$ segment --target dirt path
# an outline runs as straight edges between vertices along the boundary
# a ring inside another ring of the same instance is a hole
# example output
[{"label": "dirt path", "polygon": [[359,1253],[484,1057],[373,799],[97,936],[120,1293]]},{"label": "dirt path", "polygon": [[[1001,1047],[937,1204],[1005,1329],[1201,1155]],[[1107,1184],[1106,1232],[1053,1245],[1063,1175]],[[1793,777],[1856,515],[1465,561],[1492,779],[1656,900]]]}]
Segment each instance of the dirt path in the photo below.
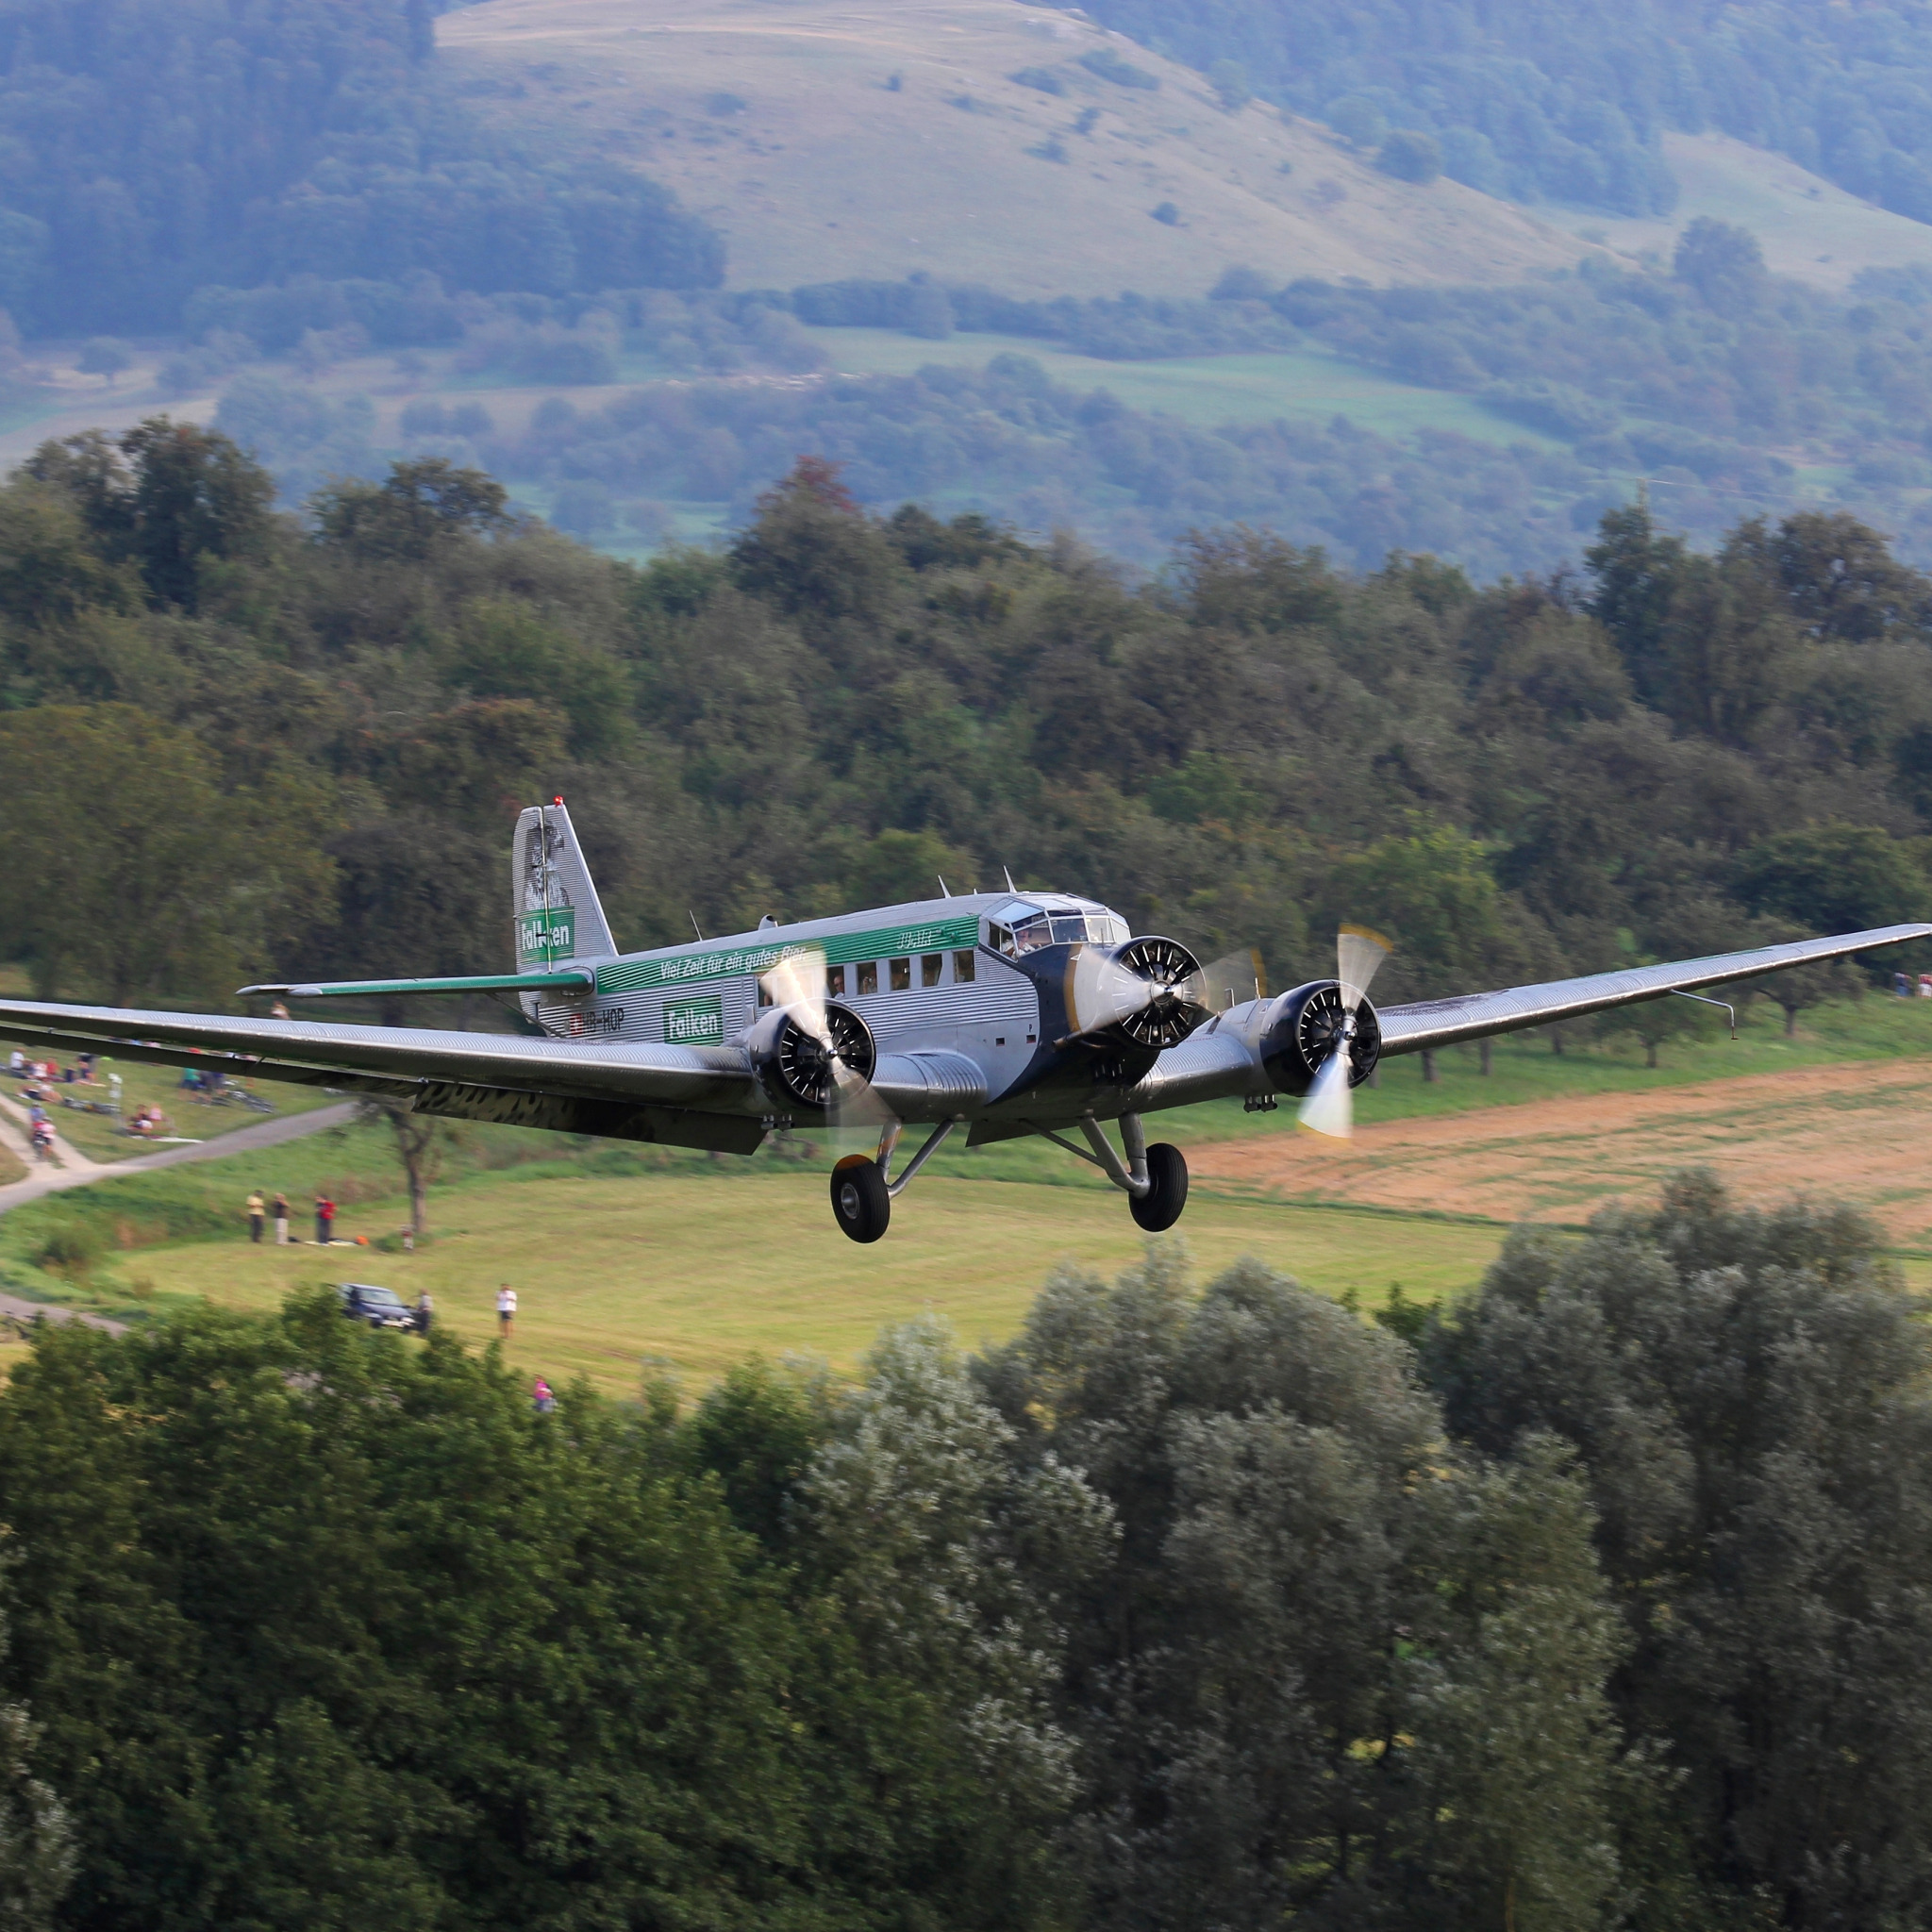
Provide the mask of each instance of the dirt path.
[{"label": "dirt path", "polygon": [[1685,1165],[1709,1166],[1740,1197],[1761,1202],[1807,1191],[1862,1207],[1903,1246],[1932,1246],[1932,1064],[1854,1062],[1637,1093],[1581,1096],[1363,1128],[1350,1143],[1293,1132],[1191,1148],[1189,1163],[1198,1177],[1246,1186],[1288,1198],[1474,1214],[1494,1219],[1579,1222],[1608,1201],[1652,1197],[1659,1178]]},{"label": "dirt path", "polygon": [[95,1163],[62,1139],[58,1139],[58,1169],[35,1162],[27,1142],[25,1111],[0,1096],[0,1141],[16,1150],[30,1166],[27,1177],[0,1189],[0,1213],[56,1191],[191,1162],[217,1158],[274,1145],[329,1127],[344,1124],[354,1115],[351,1102],[262,1121],[204,1141],[174,1146],[124,1161]]}]

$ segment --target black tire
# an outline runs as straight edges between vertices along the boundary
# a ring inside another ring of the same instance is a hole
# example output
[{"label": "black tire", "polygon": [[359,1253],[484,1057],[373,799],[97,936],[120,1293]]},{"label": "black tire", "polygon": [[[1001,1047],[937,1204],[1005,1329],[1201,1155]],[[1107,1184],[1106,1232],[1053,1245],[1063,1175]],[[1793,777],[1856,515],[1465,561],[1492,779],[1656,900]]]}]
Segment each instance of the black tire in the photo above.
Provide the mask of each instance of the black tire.
[{"label": "black tire", "polygon": [[885,1177],[875,1160],[861,1156],[849,1156],[835,1167],[830,1179],[830,1194],[835,1218],[841,1231],[855,1242],[874,1243],[887,1232],[891,1218],[891,1199]]},{"label": "black tire", "polygon": [[1151,1234],[1168,1230],[1178,1221],[1186,1205],[1190,1179],[1185,1160],[1180,1151],[1170,1143],[1157,1143],[1147,1148],[1147,1166],[1150,1185],[1146,1194],[1130,1198],[1130,1211],[1137,1224]]}]

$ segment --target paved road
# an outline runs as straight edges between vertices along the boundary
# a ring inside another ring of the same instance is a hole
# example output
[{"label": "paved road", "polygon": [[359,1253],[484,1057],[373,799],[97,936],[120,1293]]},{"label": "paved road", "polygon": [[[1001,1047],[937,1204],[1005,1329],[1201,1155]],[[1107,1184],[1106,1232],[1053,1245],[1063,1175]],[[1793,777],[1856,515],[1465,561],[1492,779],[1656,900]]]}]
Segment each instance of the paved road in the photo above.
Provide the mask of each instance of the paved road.
[{"label": "paved road", "polygon": [[[353,1117],[353,1103],[346,1102],[296,1114],[268,1119],[203,1142],[163,1148],[125,1161],[103,1163],[92,1160],[62,1139],[58,1144],[60,1168],[35,1162],[27,1136],[27,1114],[11,1100],[0,1095],[0,1142],[29,1165],[25,1179],[0,1188],[0,1214],[50,1194],[105,1180],[264,1148],[347,1123]],[[103,1318],[0,1293],[0,1317],[30,1322],[40,1316],[58,1323],[72,1319],[119,1333],[125,1324]]]}]

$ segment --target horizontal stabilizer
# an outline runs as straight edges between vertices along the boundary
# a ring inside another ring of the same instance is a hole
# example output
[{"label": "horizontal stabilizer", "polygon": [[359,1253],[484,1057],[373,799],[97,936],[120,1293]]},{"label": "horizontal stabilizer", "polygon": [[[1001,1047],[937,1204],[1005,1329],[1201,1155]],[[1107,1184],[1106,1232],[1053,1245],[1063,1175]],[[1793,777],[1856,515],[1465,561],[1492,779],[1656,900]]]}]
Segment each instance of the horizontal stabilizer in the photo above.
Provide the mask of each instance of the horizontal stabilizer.
[{"label": "horizontal stabilizer", "polygon": [[471,976],[411,978],[318,983],[257,984],[239,989],[236,997],[273,996],[300,998],[369,997],[501,991],[584,991],[594,987],[594,969],[587,967],[560,967],[539,973]]}]

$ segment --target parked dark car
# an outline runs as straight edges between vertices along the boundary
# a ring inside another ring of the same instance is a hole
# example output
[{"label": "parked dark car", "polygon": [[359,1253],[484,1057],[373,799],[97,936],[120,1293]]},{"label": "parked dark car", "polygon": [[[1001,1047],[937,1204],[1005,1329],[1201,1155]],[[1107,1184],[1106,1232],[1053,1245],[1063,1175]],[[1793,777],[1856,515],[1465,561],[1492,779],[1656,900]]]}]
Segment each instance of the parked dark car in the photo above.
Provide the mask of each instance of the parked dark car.
[{"label": "parked dark car", "polygon": [[415,1313],[390,1289],[367,1284],[346,1283],[338,1285],[338,1292],[343,1304],[343,1311],[349,1318],[366,1321],[372,1327],[414,1330],[418,1324]]}]

